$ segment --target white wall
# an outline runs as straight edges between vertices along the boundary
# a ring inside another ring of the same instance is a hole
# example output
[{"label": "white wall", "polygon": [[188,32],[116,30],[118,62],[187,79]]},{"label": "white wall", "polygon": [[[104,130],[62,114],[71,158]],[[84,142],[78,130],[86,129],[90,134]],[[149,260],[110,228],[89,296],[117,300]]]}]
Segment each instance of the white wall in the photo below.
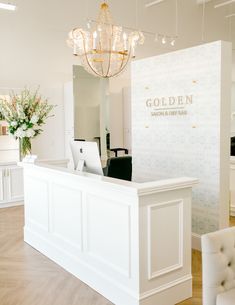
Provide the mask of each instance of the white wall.
[{"label": "white wall", "polygon": [[123,89],[123,104],[124,102],[123,120],[124,124],[123,125],[123,136],[124,148],[126,148],[128,149],[130,154],[131,154],[132,144],[132,115],[131,108],[132,110],[131,97],[131,88],[125,87]]},{"label": "white wall", "polygon": [[111,78],[109,81],[109,97],[110,105],[109,114],[110,118],[109,122],[110,132],[110,140],[111,148],[120,147],[120,148],[124,147],[124,135],[123,131],[124,125],[124,116],[123,114],[125,110],[125,106],[123,98],[123,88],[130,87],[130,69],[123,73],[120,77]]},{"label": "white wall", "polygon": [[[230,111],[231,48],[229,43],[216,42],[199,46],[137,61],[132,65],[132,123],[133,145],[132,149],[133,161],[133,179],[140,181],[163,179],[182,176],[197,177],[201,183],[193,191],[193,232],[199,234],[213,231],[228,224],[229,188],[229,147],[230,125],[229,115]],[[186,96],[192,97],[187,101]]]},{"label": "white wall", "polygon": [[66,5],[60,4],[61,8],[60,13],[53,7],[53,1],[24,1],[19,1],[19,9],[15,12],[11,12],[0,10],[0,34],[1,38],[0,65],[0,92],[7,92],[13,88],[23,88],[26,86],[34,89],[40,86],[40,91],[44,97],[48,98],[49,102],[58,105],[53,112],[55,116],[49,119],[43,128],[44,132],[33,141],[33,152],[39,155],[40,158],[60,158],[64,156],[64,130],[63,107],[63,85],[65,81],[72,78],[72,65],[73,59],[70,51],[65,44],[67,28],[63,28],[61,32],[61,26],[64,21],[61,14],[63,9],[65,14],[70,14],[66,8]]},{"label": "white wall", "polygon": [[233,80],[232,85],[232,91],[231,98],[232,96],[231,109],[231,132],[232,136],[235,136],[235,83]]},{"label": "white wall", "polygon": [[[64,157],[64,118],[63,113],[64,109],[63,102],[63,83],[56,85],[52,82],[46,85],[45,87],[41,86],[40,91],[44,96],[48,98],[49,102],[56,105],[51,114],[55,115],[48,119],[46,123],[42,128],[44,132],[32,141],[32,152],[38,155],[39,159],[47,159],[60,158]],[[25,83],[27,83],[27,80],[25,80]]]}]

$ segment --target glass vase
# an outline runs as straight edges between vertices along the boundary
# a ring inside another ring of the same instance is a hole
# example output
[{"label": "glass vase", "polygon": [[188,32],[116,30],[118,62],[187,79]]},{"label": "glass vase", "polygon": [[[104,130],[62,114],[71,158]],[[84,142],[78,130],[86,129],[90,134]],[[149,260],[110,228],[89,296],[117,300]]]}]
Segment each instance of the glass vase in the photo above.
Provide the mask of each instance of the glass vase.
[{"label": "glass vase", "polygon": [[27,137],[24,137],[19,139],[20,143],[20,158],[21,162],[22,160],[26,155],[31,154],[31,139]]}]

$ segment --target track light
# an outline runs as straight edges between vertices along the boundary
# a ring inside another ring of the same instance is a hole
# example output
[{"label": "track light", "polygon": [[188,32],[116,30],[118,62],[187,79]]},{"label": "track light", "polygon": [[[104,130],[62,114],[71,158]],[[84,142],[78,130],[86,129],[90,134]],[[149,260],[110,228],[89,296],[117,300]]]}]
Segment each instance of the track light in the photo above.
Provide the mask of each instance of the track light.
[{"label": "track light", "polygon": [[225,18],[228,18],[235,17],[235,16],[234,12],[233,14],[226,15]]},{"label": "track light", "polygon": [[86,24],[88,29],[92,28],[91,27],[91,21],[89,20],[88,19]]},{"label": "track light", "polygon": [[166,44],[166,37],[164,37],[166,36],[162,37],[162,44]]},{"label": "track light", "polygon": [[229,0],[224,2],[214,5],[215,10],[217,8],[219,8],[223,6],[229,5],[230,4],[235,3],[235,0]]},{"label": "track light", "polygon": [[11,11],[15,11],[16,9],[16,5],[11,4],[7,3],[8,4],[4,3],[0,3],[0,9],[10,10]]},{"label": "track light", "polygon": [[158,4],[166,0],[156,0],[154,1],[153,1],[144,5],[146,6],[144,7],[148,8]]}]

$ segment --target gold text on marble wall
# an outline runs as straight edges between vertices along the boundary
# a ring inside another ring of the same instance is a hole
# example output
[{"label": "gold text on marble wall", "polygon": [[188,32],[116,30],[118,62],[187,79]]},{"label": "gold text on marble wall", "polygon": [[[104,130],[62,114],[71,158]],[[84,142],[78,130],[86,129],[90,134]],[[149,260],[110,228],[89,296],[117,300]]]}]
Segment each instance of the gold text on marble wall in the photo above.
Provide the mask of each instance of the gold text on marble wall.
[{"label": "gold text on marble wall", "polygon": [[186,115],[188,114],[187,110],[187,106],[192,105],[193,103],[193,95],[180,95],[178,96],[160,97],[148,98],[145,103],[147,108],[151,110],[151,115],[154,116],[171,116],[182,115]]}]

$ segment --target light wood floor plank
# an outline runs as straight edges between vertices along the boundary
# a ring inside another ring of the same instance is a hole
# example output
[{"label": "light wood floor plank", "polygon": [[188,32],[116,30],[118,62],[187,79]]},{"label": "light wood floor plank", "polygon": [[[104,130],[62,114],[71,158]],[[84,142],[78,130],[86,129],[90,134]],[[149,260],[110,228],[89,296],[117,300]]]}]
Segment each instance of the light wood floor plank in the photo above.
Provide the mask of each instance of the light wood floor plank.
[{"label": "light wood floor plank", "polygon": [[[113,304],[78,279],[64,270],[59,266],[31,247],[23,242],[23,206],[12,208],[0,209],[0,305],[110,305]],[[202,286],[201,273],[201,254],[197,251],[193,251],[193,261],[192,265],[193,277],[193,297],[179,304],[181,305],[202,305],[201,298]],[[235,225],[235,218],[231,218],[231,225]]]},{"label": "light wood floor plank", "polygon": [[0,305],[110,305],[113,304],[85,284],[40,253],[25,243],[23,241],[23,207],[13,207],[15,208],[0,209]]}]

